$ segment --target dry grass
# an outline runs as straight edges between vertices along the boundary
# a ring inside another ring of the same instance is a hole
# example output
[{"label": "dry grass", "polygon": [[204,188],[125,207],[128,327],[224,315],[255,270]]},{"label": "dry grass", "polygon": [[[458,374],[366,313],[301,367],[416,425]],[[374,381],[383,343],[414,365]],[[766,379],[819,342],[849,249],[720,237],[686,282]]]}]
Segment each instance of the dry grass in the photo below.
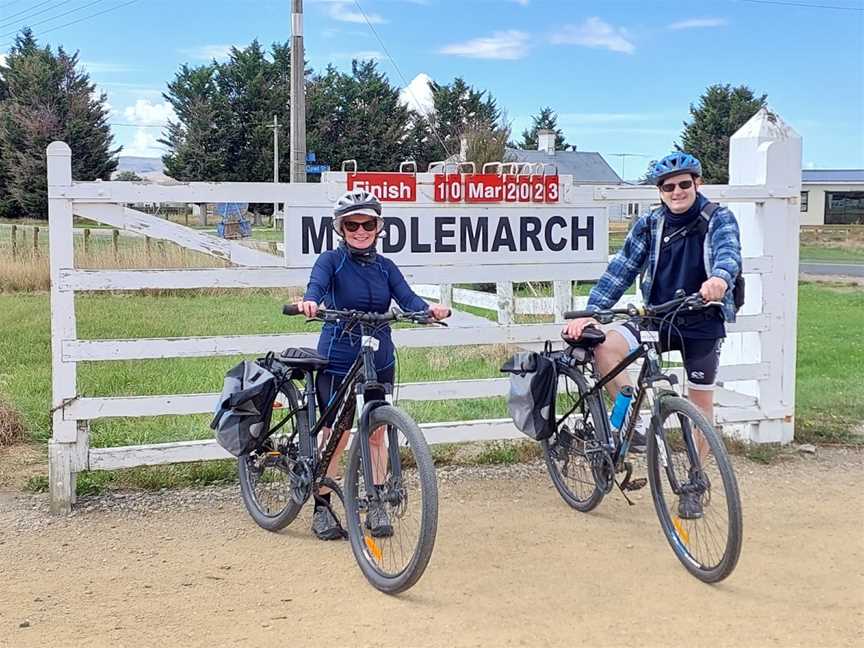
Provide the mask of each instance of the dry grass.
[{"label": "dry grass", "polygon": [[13,445],[24,440],[25,430],[23,419],[19,412],[11,406],[4,400],[0,398],[0,447],[5,447]]},{"label": "dry grass", "polygon": [[517,351],[516,346],[501,344],[496,345],[484,345],[464,346],[449,350],[444,353],[430,354],[428,361],[430,369],[437,372],[444,372],[449,369],[454,362],[462,362],[469,360],[482,359],[502,363]]}]

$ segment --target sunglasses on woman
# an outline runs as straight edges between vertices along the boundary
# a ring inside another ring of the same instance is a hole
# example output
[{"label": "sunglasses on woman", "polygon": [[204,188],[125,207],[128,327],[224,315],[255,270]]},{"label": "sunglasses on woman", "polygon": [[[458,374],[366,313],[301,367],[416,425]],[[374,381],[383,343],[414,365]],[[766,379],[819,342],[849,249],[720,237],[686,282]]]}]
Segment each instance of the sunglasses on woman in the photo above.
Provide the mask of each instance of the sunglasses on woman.
[{"label": "sunglasses on woman", "polygon": [[342,225],[343,228],[349,232],[356,232],[362,226],[365,231],[370,232],[377,230],[378,224],[375,219],[361,222],[351,221],[345,221]]},{"label": "sunglasses on woman", "polygon": [[672,193],[676,188],[676,186],[683,190],[689,190],[693,185],[693,180],[687,180],[677,183],[669,183],[660,185],[660,190],[664,193]]}]

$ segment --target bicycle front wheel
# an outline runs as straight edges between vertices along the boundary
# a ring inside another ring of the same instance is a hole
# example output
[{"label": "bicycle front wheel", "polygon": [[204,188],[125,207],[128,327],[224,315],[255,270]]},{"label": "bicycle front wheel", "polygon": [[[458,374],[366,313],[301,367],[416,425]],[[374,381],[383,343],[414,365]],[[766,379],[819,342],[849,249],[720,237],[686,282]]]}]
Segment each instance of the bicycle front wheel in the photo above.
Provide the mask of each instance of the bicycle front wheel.
[{"label": "bicycle front wheel", "polygon": [[652,427],[647,449],[648,473],[654,504],[664,533],[676,556],[691,574],[706,583],[718,582],[729,576],[737,564],[742,544],[742,515],[738,486],[730,460],[721,439],[698,408],[686,399],[675,396],[662,396],[660,403],[660,427]]},{"label": "bicycle front wheel", "polygon": [[[437,533],[438,498],[436,477],[431,453],[419,427],[406,413],[390,405],[382,405],[371,412],[369,429],[373,435],[370,444],[372,483],[367,483],[360,442],[355,437],[350,449],[344,484],[346,523],[352,550],[362,571],[371,584],[382,592],[394,594],[407,590],[417,582],[425,570],[431,557]],[[371,442],[378,437],[383,437],[381,444]]]}]

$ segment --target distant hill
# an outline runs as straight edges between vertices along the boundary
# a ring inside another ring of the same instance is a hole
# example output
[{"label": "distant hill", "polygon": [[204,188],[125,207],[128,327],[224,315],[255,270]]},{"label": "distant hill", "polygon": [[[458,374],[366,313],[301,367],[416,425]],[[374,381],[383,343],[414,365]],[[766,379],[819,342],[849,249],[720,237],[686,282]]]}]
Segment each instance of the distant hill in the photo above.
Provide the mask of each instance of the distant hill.
[{"label": "distant hill", "polygon": [[161,158],[142,157],[132,156],[120,156],[118,166],[116,172],[132,171],[140,175],[143,173],[157,172],[161,173],[165,171]]}]

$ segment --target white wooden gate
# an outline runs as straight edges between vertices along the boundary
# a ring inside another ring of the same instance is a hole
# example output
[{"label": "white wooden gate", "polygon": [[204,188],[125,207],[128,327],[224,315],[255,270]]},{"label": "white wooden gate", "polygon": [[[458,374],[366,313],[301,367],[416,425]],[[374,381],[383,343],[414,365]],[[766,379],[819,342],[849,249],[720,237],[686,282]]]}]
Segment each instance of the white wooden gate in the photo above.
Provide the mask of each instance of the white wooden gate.
[{"label": "white wooden gate", "polygon": [[[72,182],[70,148],[59,141],[47,147],[50,233],[53,434],[49,446],[49,474],[52,512],[68,512],[74,500],[75,475],[82,470],[121,468],[228,457],[214,441],[193,441],[108,448],[89,448],[89,421],[105,417],[137,417],[212,412],[216,393],[126,397],[80,397],[76,388],[77,362],[254,354],[291,346],[314,346],[316,335],[257,335],[156,339],[80,340],[76,334],[75,292],[162,289],[273,287],[304,286],[309,269],[284,267],[284,259],[213,237],[122,206],[140,202],[203,203],[245,201],[268,203],[285,202],[291,185],[267,183],[192,183],[168,186],[120,182]],[[737,426],[745,438],[759,442],[789,442],[793,431],[795,371],[795,321],[797,310],[798,241],[801,139],[775,115],[763,109],[733,137],[730,154],[730,186],[706,186],[702,191],[713,200],[732,204],[741,225],[749,299],[724,348],[720,376],[728,398],[716,410],[718,422]],[[398,347],[431,347],[505,343],[530,345],[558,337],[560,324],[513,324],[514,304],[511,281],[555,279],[554,314],[572,307],[570,280],[597,279],[604,264],[585,263],[569,268],[558,265],[549,277],[541,266],[478,272],[441,266],[402,268],[411,283],[441,285],[444,300],[460,298],[447,287],[454,282],[496,281],[498,288],[499,325],[472,328],[401,330],[393,332]],[[239,267],[172,270],[76,270],[73,260],[73,214],[222,258]],[[439,400],[476,398],[503,395],[507,379],[482,379],[401,385],[400,398],[408,400]],[[422,426],[432,443],[518,437],[508,418],[487,420],[433,423]],[[656,198],[656,189],[649,187],[593,187],[566,187],[571,204],[596,207]]]}]

